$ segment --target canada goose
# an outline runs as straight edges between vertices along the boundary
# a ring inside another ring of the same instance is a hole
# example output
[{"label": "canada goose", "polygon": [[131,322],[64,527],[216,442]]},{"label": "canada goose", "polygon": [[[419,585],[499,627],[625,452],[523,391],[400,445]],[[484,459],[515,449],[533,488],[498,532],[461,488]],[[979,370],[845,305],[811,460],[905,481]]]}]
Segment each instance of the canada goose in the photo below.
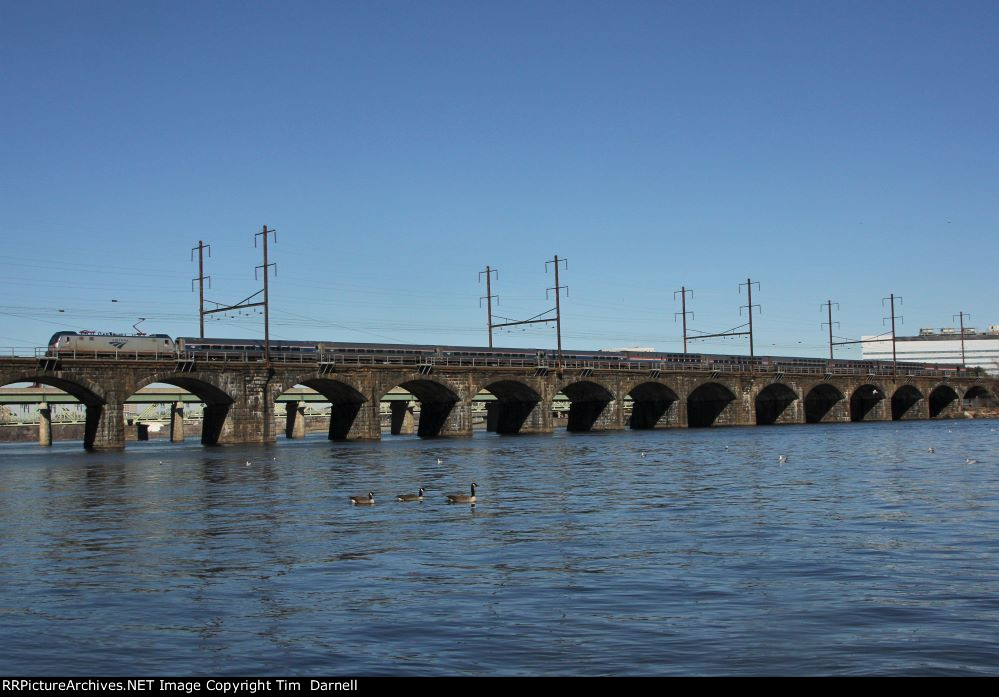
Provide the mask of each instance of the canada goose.
[{"label": "canada goose", "polygon": [[476,488],[477,484],[473,482],[471,485],[471,495],[457,494],[447,494],[446,496],[448,503],[470,503],[474,504],[476,501]]},{"label": "canada goose", "polygon": [[417,494],[402,494],[397,496],[395,500],[403,502],[419,501],[423,501],[424,497],[424,488],[420,487]]},{"label": "canada goose", "polygon": [[350,499],[352,504],[369,505],[375,503],[373,492],[368,492],[367,497],[361,496],[351,496]]}]

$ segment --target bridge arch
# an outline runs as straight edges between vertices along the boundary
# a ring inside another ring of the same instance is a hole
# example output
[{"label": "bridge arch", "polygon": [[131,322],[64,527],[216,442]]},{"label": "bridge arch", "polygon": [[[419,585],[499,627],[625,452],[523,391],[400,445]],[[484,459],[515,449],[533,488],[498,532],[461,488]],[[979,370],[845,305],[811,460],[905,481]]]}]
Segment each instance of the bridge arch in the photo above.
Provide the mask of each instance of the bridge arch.
[{"label": "bridge arch", "polygon": [[997,398],[983,385],[978,384],[972,386],[965,392],[964,399],[969,400],[977,398],[992,399]]},{"label": "bridge arch", "polygon": [[736,398],[735,393],[724,384],[716,382],[707,382],[701,384],[690,392],[687,399],[688,426],[694,428],[712,426]]},{"label": "bridge arch", "polygon": [[775,382],[768,385],[759,391],[754,400],[756,420],[756,425],[769,425],[777,423],[788,408],[798,399],[798,395],[787,385]]},{"label": "bridge arch", "polygon": [[[8,373],[0,374],[0,387],[20,383],[41,384],[59,389],[75,398],[83,405],[85,410],[84,447],[89,450],[95,447],[102,418],[107,408],[107,402],[102,390],[86,378],[75,376],[71,379],[51,375],[28,372],[26,373]],[[49,425],[49,433],[46,439],[46,444],[51,444],[51,425]]]},{"label": "bridge arch", "polygon": [[850,421],[855,422],[865,421],[876,415],[878,409],[885,398],[885,392],[880,386],[868,383],[860,386],[853,390],[850,399]]},{"label": "bridge arch", "polygon": [[18,383],[38,383],[59,389],[69,394],[85,405],[102,405],[106,402],[101,389],[85,378],[79,377],[68,379],[50,375],[33,373],[9,373],[0,375],[0,387]]},{"label": "bridge arch", "polygon": [[206,375],[167,372],[153,374],[137,380],[132,394],[150,385],[160,383],[176,386],[198,397],[203,403],[202,429],[200,441],[204,445],[215,445],[220,442],[235,399],[226,389],[215,383],[215,374]]},{"label": "bridge arch", "polygon": [[[393,386],[401,388],[414,396],[420,402],[420,414],[415,433],[422,438],[434,438],[442,435],[448,430],[446,427],[455,405],[461,401],[460,395],[448,385],[428,377],[404,380]],[[413,419],[412,407],[407,402],[392,402],[392,423],[391,432],[395,435],[406,432],[407,426]],[[380,401],[390,393],[390,389],[383,392]]]},{"label": "bridge arch", "polygon": [[232,404],[235,400],[225,388],[215,383],[212,377],[196,374],[190,374],[170,372],[153,374],[137,380],[133,393],[143,388],[156,383],[168,384],[179,387],[201,398],[206,403],[227,403]]},{"label": "bridge arch", "polygon": [[945,414],[946,409],[959,402],[960,397],[956,390],[951,386],[946,384],[942,384],[935,387],[929,394],[929,414],[930,418],[937,418]]},{"label": "bridge arch", "polygon": [[571,432],[583,432],[593,430],[613,416],[608,407],[614,400],[614,395],[608,388],[592,380],[581,380],[564,384],[559,391],[570,400],[570,406],[566,429]]},{"label": "bridge arch", "polygon": [[844,394],[836,387],[828,383],[821,383],[811,388],[806,395],[804,403],[806,423],[819,423],[829,418],[833,409],[845,399]]},{"label": "bridge arch", "polygon": [[632,398],[632,412],[627,425],[632,429],[650,429],[667,427],[671,424],[676,425],[678,421],[677,408],[679,397],[675,391],[663,383],[652,381],[648,381],[637,384],[626,393]]},{"label": "bridge arch", "polygon": [[[541,395],[530,385],[515,379],[501,379],[481,385],[480,392],[485,391],[495,397],[495,401],[486,403],[487,415],[487,429],[499,434],[515,434],[523,432],[536,432],[545,430],[546,415],[540,407]],[[547,417],[550,421],[550,413]]]},{"label": "bridge arch", "polygon": [[891,415],[893,421],[908,418],[919,418],[920,416],[917,406],[923,399],[923,395],[917,388],[912,385],[903,385],[894,392],[891,399]]},{"label": "bridge arch", "polygon": [[[312,374],[286,377],[282,385],[276,386],[273,392],[275,401],[285,394],[292,388],[299,385],[309,388],[320,394],[330,405],[330,415],[328,429],[328,440],[342,441],[352,437],[365,437],[367,433],[359,433],[359,429],[355,427],[364,404],[368,399],[355,386],[344,380]],[[286,402],[285,436],[289,438],[297,438],[305,435],[305,411],[302,401],[291,400]]]}]

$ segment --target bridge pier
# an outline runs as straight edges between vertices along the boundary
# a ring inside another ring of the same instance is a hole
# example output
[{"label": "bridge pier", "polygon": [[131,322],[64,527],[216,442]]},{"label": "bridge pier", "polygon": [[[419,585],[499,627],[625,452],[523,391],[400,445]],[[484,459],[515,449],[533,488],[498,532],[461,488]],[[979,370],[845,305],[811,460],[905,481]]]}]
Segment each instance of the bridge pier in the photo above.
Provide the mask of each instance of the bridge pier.
[{"label": "bridge pier", "polygon": [[872,385],[862,385],[851,393],[849,397],[849,410],[851,422],[868,421],[891,421],[891,401],[881,388],[870,389]]},{"label": "bridge pier", "polygon": [[754,425],[752,406],[737,398],[726,407],[723,410],[716,419],[713,425],[720,426],[737,426]]},{"label": "bridge pier", "polygon": [[940,419],[954,419],[962,417],[962,411],[960,405],[960,400],[955,400],[948,404],[939,411],[936,415],[933,415],[929,418]]},{"label": "bridge pier", "polygon": [[330,424],[328,436],[329,440],[338,441],[357,439],[376,439],[380,437],[380,417],[375,421],[373,435],[369,409],[364,409],[364,402],[337,402],[331,404]]},{"label": "bridge pier", "polygon": [[377,440],[381,438],[381,423],[380,404],[378,398],[374,397],[365,402],[339,402],[331,406],[331,415],[330,440]]},{"label": "bridge pier", "polygon": [[893,420],[928,420],[930,418],[929,413],[929,405],[926,399],[921,398],[913,404],[903,409],[896,419],[893,414]]},{"label": "bridge pier", "polygon": [[390,433],[393,435],[413,435],[416,430],[414,408],[411,402],[395,401],[390,402],[391,420]]},{"label": "bridge pier", "polygon": [[470,399],[452,403],[443,424],[438,434],[443,437],[470,437],[473,433],[473,424],[471,404]]},{"label": "bridge pier", "polygon": [[787,405],[775,423],[780,424],[805,424],[803,400],[799,397],[793,400],[789,405]]},{"label": "bridge pier", "polygon": [[666,399],[649,399],[637,400],[633,399],[631,413],[628,423],[631,429],[640,430],[663,429],[679,426],[680,409],[678,400]]},{"label": "bridge pier", "polygon": [[257,374],[252,376],[237,376],[243,379],[236,382],[237,375],[232,376],[233,383],[229,392],[235,399],[229,404],[223,403],[205,404],[205,413],[202,440],[203,444],[236,444],[274,442],[277,436],[273,405],[277,396],[272,394],[271,378],[269,374]]},{"label": "bridge pier", "polygon": [[604,409],[608,406],[610,402],[591,400],[575,400],[570,403],[568,415],[566,422],[566,429],[571,432],[583,432],[593,430]]},{"label": "bridge pier", "polygon": [[816,400],[805,404],[805,423],[849,423],[851,420],[849,405],[850,405],[848,398],[841,398],[836,402]]},{"label": "bridge pier", "polygon": [[116,450],[125,448],[125,425],[123,404],[119,401],[109,401],[103,404],[87,404],[85,430],[84,447],[89,450]]},{"label": "bridge pier", "polygon": [[908,383],[895,387],[891,399],[891,420],[929,419],[929,406],[928,401],[918,389]]},{"label": "bridge pier", "polygon": [[541,399],[533,405],[521,424],[517,432],[523,434],[550,434],[554,432],[555,425],[553,416],[552,403],[550,399]]},{"label": "bridge pier", "polygon": [[801,398],[795,390],[780,382],[772,382],[759,391],[752,403],[753,407],[753,416],[752,423],[759,425],[770,425],[804,423],[804,411]]},{"label": "bridge pier", "polygon": [[52,436],[51,409],[47,403],[43,402],[39,407],[38,411],[39,417],[39,431],[38,435],[39,441],[39,445],[47,447],[52,445]]},{"label": "bridge pier", "polygon": [[170,442],[177,443],[185,441],[184,422],[184,402],[176,402],[171,406],[170,423]]},{"label": "bridge pier", "polygon": [[285,433],[287,438],[292,439],[299,439],[304,438],[306,434],[305,411],[304,405],[298,401],[290,401],[286,403],[286,424]]},{"label": "bridge pier", "polygon": [[[233,427],[228,420],[231,404],[211,404],[205,403],[203,410],[201,442],[204,445],[213,445],[227,443],[236,443],[240,442],[235,438]],[[273,420],[269,415],[263,415],[264,419]]]},{"label": "bridge pier", "polygon": [[624,430],[626,426],[624,415],[623,402],[619,399],[614,399],[605,404],[602,410],[597,414],[593,423],[589,430],[596,431]]},{"label": "bridge pier", "polygon": [[928,414],[930,418],[938,418],[942,419],[957,418],[961,415],[961,401],[959,395],[951,386],[945,384],[939,385],[934,389],[930,391],[926,398],[928,405]]}]

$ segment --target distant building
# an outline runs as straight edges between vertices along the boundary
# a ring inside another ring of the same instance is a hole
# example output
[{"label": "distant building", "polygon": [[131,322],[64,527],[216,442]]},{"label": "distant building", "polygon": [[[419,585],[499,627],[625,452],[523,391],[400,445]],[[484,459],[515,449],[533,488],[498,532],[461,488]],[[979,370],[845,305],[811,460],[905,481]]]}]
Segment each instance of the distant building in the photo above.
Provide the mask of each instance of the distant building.
[{"label": "distant building", "polygon": [[[896,337],[896,353],[898,361],[906,361],[953,364],[961,364],[961,334],[958,328],[922,328],[918,336]],[[986,332],[979,332],[974,328],[964,327],[964,346],[965,364],[970,368],[979,367],[990,373],[999,373],[999,325],[990,325]],[[863,359],[892,360],[892,344],[888,335],[888,341],[871,341],[875,339],[885,339],[884,335],[862,337],[862,355]]]}]

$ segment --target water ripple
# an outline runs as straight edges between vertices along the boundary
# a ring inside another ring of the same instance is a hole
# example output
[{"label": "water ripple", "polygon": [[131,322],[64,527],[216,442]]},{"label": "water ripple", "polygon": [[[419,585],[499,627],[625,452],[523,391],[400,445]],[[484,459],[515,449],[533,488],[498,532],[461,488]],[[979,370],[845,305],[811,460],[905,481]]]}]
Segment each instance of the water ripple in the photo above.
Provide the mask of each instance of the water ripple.
[{"label": "water ripple", "polygon": [[[855,424],[511,437],[477,434],[473,439],[426,441],[401,436],[373,443],[332,444],[318,437],[257,448],[137,443],[121,454],[87,454],[65,443],[43,453],[36,447],[5,445],[0,474],[0,578],[5,635],[0,671],[12,674],[467,674],[471,675],[768,674],[993,674],[999,667],[999,581],[994,531],[999,520],[999,435],[988,422]],[[465,491],[472,480],[479,483],[477,506],[445,504],[444,492]],[[394,495],[423,485],[428,494],[422,503],[396,503]],[[375,506],[351,506],[348,495],[374,490]],[[963,464],[970,452],[979,464]]]}]

